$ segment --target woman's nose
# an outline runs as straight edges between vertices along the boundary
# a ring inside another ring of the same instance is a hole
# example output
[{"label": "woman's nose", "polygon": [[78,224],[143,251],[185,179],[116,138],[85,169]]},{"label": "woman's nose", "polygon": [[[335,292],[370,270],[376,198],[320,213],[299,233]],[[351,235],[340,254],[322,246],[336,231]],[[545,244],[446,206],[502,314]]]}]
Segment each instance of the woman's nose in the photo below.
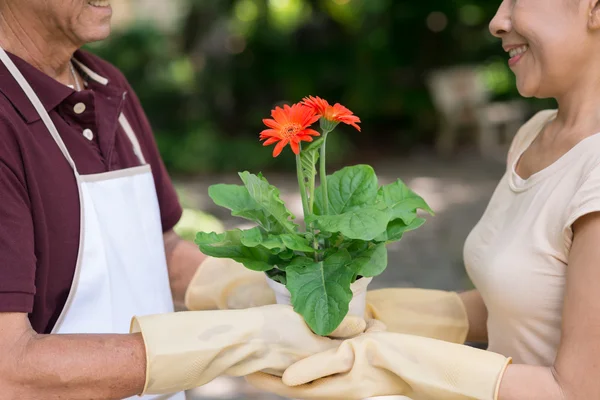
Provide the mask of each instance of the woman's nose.
[{"label": "woman's nose", "polygon": [[500,38],[507,33],[511,31],[512,27],[511,18],[511,2],[514,0],[503,0],[498,9],[494,17],[491,21],[489,25],[489,29],[492,35],[496,37]]}]

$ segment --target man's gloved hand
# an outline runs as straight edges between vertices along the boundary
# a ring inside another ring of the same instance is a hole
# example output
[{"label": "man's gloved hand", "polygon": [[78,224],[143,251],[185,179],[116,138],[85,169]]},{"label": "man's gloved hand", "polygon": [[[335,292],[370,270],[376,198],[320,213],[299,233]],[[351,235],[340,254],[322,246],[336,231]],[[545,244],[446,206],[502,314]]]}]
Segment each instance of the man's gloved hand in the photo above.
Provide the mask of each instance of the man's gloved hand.
[{"label": "man's gloved hand", "polygon": [[367,323],[361,318],[347,317],[328,339],[314,334],[299,314],[295,313],[291,307],[282,305],[271,305],[244,310],[206,311],[192,311],[136,317],[132,319],[131,333],[141,332],[146,347],[147,369],[146,383],[143,394],[162,394],[178,392],[203,385],[220,375],[241,376],[260,371],[280,375],[293,363],[316,353],[339,346],[340,341],[331,338],[349,338],[364,332]]},{"label": "man's gloved hand", "polygon": [[469,328],[468,319],[464,304],[456,292],[410,288],[390,288],[370,291],[367,294],[367,301],[366,318],[381,320],[387,327],[387,331],[392,332],[422,336],[461,344],[465,342]]},{"label": "man's gloved hand", "polygon": [[275,296],[273,291],[267,286],[265,273],[249,270],[241,264],[229,259],[208,257],[205,261],[199,266],[186,292],[185,299],[185,304],[188,310],[210,310],[243,309],[271,304],[275,304]]},{"label": "man's gloved hand", "polygon": [[511,359],[498,354],[461,345],[424,337],[386,332],[368,333],[346,341],[338,348],[331,349],[299,361],[286,370],[282,378],[263,373],[252,374],[246,378],[254,387],[291,398],[324,400],[357,400],[375,396],[402,395],[415,399],[446,400],[495,400],[502,376]]},{"label": "man's gloved hand", "polygon": [[[458,343],[464,343],[469,327],[466,311],[462,301],[456,292],[408,288],[390,288],[370,291],[367,294],[367,304],[366,319],[377,319],[385,324],[390,332],[413,334]],[[276,303],[273,291],[268,287],[264,273],[249,270],[241,264],[229,259],[223,259],[208,257],[198,269],[187,291],[185,299],[186,307],[190,310],[243,309]]]}]

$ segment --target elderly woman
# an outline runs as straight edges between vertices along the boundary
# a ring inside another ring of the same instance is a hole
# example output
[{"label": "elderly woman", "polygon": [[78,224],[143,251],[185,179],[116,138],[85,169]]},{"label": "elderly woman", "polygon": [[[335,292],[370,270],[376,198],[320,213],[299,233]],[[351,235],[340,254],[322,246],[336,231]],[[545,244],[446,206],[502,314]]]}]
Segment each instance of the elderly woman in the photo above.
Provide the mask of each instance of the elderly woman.
[{"label": "elderly woman", "polygon": [[[402,289],[389,289],[387,306],[373,309],[373,314],[387,324],[390,331],[365,334],[347,341],[338,349],[313,356],[290,367],[281,379],[259,374],[249,378],[256,385],[290,397],[306,399],[354,399],[383,395],[404,395],[417,399],[494,399],[505,400],[538,399],[551,400],[600,398],[600,274],[600,16],[600,0],[504,0],[490,26],[491,33],[501,39],[522,96],[557,99],[558,109],[539,112],[519,130],[509,151],[507,168],[484,214],[467,239],[464,250],[465,265],[478,290],[461,295],[466,312],[463,318],[457,305],[451,306],[451,296],[414,305],[414,314],[422,313],[432,323],[436,307],[439,326],[429,325],[437,339],[457,339],[444,337],[442,323],[456,322],[472,340],[487,339],[490,347],[486,351],[427,337],[427,331],[416,332],[410,325],[419,318],[398,313],[410,306],[411,297]],[[444,318],[443,305],[455,313]]]},{"label": "elderly woman", "polygon": [[[340,344],[334,340],[315,336],[296,313],[286,306],[270,306],[244,311],[173,312],[173,298],[202,309],[223,308],[244,301],[246,305],[270,303],[272,292],[264,298],[252,294],[267,286],[263,276],[248,272],[234,263],[204,257],[195,246],[179,239],[171,230],[181,216],[181,208],[153,140],[151,129],[135,94],[121,73],[108,63],[78,49],[86,43],[103,39],[110,33],[110,0],[1,0],[0,5],[0,394],[3,399],[117,399],[139,395],[168,394],[159,398],[184,399],[183,390],[202,385],[222,373],[241,375],[262,370],[280,373],[294,361]],[[365,321],[349,319],[337,332],[342,338],[364,330]]]}]

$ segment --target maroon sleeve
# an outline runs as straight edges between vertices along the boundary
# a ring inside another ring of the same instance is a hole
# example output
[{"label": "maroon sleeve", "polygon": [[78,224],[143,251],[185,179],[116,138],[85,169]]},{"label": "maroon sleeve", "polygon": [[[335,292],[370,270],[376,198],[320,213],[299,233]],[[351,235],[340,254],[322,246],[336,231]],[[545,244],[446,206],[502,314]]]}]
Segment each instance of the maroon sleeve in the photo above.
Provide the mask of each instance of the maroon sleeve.
[{"label": "maroon sleeve", "polygon": [[0,312],[31,312],[33,308],[35,284],[36,260],[34,246],[34,233],[29,198],[19,157],[20,152],[15,143],[6,139],[6,125],[5,121],[0,120]]},{"label": "maroon sleeve", "polygon": [[[163,233],[173,228],[181,218],[182,210],[177,194],[160,155],[152,130],[151,126],[144,112],[141,104],[137,96],[131,87],[127,83],[128,91],[128,99],[136,119],[137,125],[141,128],[137,134],[146,160],[151,166],[154,178],[160,208]],[[130,114],[127,114],[128,119]]]}]

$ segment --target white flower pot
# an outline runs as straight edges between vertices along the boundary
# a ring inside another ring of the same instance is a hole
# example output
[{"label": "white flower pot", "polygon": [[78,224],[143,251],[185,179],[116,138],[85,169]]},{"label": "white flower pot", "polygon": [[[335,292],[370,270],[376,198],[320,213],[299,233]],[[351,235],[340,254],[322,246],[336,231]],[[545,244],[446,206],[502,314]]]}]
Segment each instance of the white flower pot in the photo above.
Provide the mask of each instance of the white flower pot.
[{"label": "white flower pot", "polygon": [[[368,285],[369,285],[373,278],[365,278],[363,277],[354,282],[350,287],[353,294],[353,297],[349,305],[349,310],[348,315],[364,317],[366,305],[366,298]],[[276,300],[277,304],[291,305],[291,294],[286,287],[282,284],[273,280],[266,276],[267,282],[269,286],[275,293]]]}]

